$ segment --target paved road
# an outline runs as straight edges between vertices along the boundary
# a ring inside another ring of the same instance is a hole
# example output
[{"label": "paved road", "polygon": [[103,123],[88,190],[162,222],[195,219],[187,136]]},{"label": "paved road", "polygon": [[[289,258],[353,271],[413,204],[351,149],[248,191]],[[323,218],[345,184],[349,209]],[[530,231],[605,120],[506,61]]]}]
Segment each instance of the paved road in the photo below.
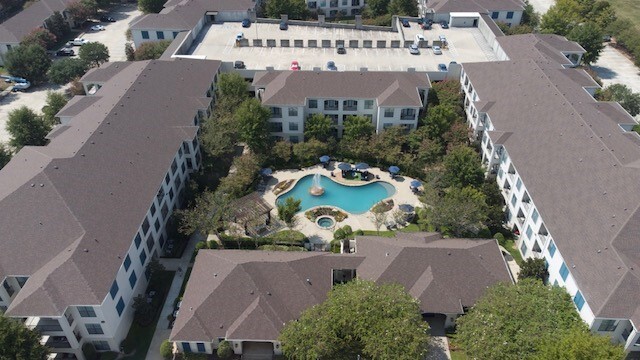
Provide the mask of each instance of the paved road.
[{"label": "paved road", "polygon": [[547,12],[547,11],[551,6],[555,4],[555,0],[529,0],[529,3],[532,5],[536,12],[540,13],[541,15]]},{"label": "paved road", "polygon": [[593,69],[603,81],[603,85],[606,86],[617,83],[623,84],[629,87],[635,92],[640,92],[640,71],[630,59],[608,44],[602,52],[598,61],[594,64]]}]

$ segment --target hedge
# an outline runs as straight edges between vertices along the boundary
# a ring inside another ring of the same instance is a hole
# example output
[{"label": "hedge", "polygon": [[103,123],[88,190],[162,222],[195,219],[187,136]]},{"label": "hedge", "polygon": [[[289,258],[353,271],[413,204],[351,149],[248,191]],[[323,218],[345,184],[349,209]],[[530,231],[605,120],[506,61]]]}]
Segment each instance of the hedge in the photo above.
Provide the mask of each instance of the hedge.
[{"label": "hedge", "polygon": [[280,234],[288,230],[286,230],[267,237],[256,238],[242,237],[237,237],[226,235],[220,235],[220,239],[225,249],[240,249],[253,250],[265,245],[273,245],[296,246],[303,247],[305,242],[309,240],[301,233],[294,231],[292,233]]}]

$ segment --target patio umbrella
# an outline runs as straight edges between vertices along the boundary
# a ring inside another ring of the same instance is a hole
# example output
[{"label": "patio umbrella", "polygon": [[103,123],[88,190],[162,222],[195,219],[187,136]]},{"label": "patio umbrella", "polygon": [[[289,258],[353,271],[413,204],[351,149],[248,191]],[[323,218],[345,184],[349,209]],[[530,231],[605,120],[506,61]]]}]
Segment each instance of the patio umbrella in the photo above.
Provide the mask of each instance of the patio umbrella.
[{"label": "patio umbrella", "polygon": [[369,168],[369,165],[365,163],[359,163],[355,165],[355,169],[359,170],[363,170]]},{"label": "patio umbrella", "polygon": [[271,168],[264,168],[259,172],[264,176],[268,176],[272,175],[273,172]]},{"label": "patio umbrella", "polygon": [[326,155],[322,156],[319,159],[321,163],[328,163],[330,160],[330,156]]},{"label": "patio umbrella", "polygon": [[420,181],[416,180],[412,180],[414,181],[411,181],[410,186],[416,188],[420,187],[422,185]]},{"label": "patio umbrella", "polygon": [[341,170],[346,171],[351,169],[351,165],[347,163],[341,163],[336,167]]},{"label": "patio umbrella", "polygon": [[398,166],[390,166],[389,168],[389,172],[393,174],[395,174],[399,173],[400,169]]},{"label": "patio umbrella", "polygon": [[399,204],[399,209],[402,211],[406,213],[413,213],[415,210],[414,206],[407,204],[401,204],[400,206]]}]

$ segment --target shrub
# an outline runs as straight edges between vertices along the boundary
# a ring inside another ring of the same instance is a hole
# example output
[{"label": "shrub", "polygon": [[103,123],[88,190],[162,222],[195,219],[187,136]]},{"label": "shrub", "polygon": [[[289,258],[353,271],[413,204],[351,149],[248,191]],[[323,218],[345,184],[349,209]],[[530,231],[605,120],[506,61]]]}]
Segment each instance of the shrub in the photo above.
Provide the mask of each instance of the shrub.
[{"label": "shrub", "polygon": [[134,56],[134,60],[139,61],[144,60],[148,60],[159,59],[161,56],[171,43],[171,41],[167,40],[163,40],[161,41],[145,42],[138,47],[135,51]]},{"label": "shrub", "polygon": [[304,242],[308,239],[299,237],[283,239],[277,236],[257,238],[231,236],[222,234],[220,235],[220,239],[225,249],[235,249],[254,250],[259,248],[264,245],[272,245],[295,246],[304,247]]},{"label": "shrub", "polygon": [[215,240],[211,240],[207,242],[207,244],[209,249],[217,249],[219,248],[219,244]]},{"label": "shrub", "polygon": [[494,234],[493,238],[497,240],[499,244],[499,245],[504,247],[506,243],[506,240],[503,234],[501,233],[497,233],[495,234]]},{"label": "shrub", "polygon": [[82,77],[88,69],[87,63],[79,58],[67,58],[54,62],[49,69],[47,73],[49,80],[54,83],[61,85],[63,85],[74,79]]},{"label": "shrub", "polygon": [[481,238],[486,239],[491,238],[491,233],[489,229],[485,227],[478,232],[478,237]]},{"label": "shrub", "polygon": [[228,359],[232,357],[233,351],[231,346],[229,342],[225,340],[225,341],[220,342],[220,344],[219,344],[216,352],[219,358],[224,359]]},{"label": "shrub", "polygon": [[161,356],[165,359],[170,359],[172,355],[173,345],[169,340],[164,340],[161,344],[160,348],[160,352]]},{"label": "shrub", "polygon": [[362,236],[364,235],[364,231],[360,229],[357,230],[353,233],[358,236]]},{"label": "shrub", "polygon": [[330,242],[331,252],[334,253],[340,253],[341,244],[341,240],[335,239]]}]

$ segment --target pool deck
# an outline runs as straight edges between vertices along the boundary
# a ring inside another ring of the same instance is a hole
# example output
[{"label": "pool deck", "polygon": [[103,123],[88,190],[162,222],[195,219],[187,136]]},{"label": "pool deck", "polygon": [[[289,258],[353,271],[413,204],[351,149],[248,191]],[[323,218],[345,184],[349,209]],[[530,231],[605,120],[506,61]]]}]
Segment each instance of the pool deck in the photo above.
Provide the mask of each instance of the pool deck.
[{"label": "pool deck", "polygon": [[[320,165],[302,169],[303,170],[294,169],[277,171],[272,174],[272,177],[267,184],[266,190],[262,196],[267,203],[273,206],[272,215],[277,217],[277,212],[276,201],[277,197],[287,193],[285,192],[277,196],[271,191],[276,184],[283,181],[292,179],[297,180],[305,176],[319,173],[341,184],[352,186],[362,186],[377,181],[383,181],[393,185],[396,189],[396,193],[390,197],[394,202],[394,208],[388,213],[390,214],[397,208],[399,204],[409,204],[413,206],[421,206],[418,197],[411,191],[410,182],[415,179],[404,176],[397,176],[392,180],[389,173],[376,168],[367,169],[369,173],[379,176],[379,179],[369,181],[351,180],[342,179],[340,175],[341,171],[335,167],[336,163],[332,162],[325,168]],[[316,224],[305,217],[303,212],[297,215],[298,220],[295,229],[300,231],[308,237],[313,244],[328,244],[333,238],[333,231],[319,228]],[[349,214],[348,218],[341,222],[336,224],[335,229],[348,225],[355,231],[359,229],[366,230],[376,230],[375,226],[371,218],[371,211],[363,214]],[[331,177],[332,170],[337,177]],[[294,184],[288,189],[293,188]]]}]

